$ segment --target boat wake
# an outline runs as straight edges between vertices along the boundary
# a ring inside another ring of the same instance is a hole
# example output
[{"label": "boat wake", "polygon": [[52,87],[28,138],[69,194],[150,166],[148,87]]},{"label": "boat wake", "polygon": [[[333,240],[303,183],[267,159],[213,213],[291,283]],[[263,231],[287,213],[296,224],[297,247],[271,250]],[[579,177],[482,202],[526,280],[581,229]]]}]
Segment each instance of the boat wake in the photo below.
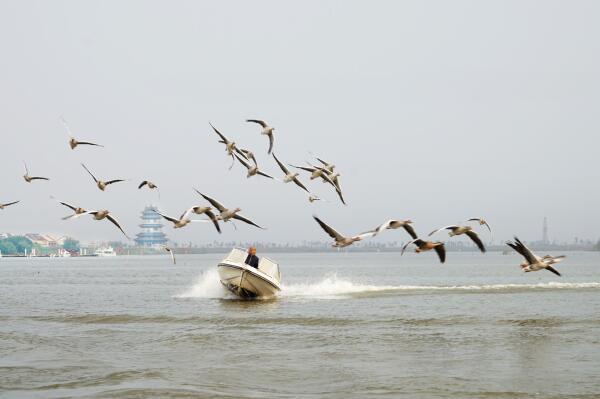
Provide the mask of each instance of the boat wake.
[{"label": "boat wake", "polygon": [[[278,296],[290,298],[299,297],[330,298],[341,298],[349,296],[365,294],[366,295],[378,293],[383,295],[403,293],[446,292],[513,292],[520,292],[536,290],[563,290],[586,289],[600,289],[600,282],[588,282],[584,283],[568,282],[555,282],[524,284],[493,284],[471,285],[385,285],[363,284],[339,277],[334,274],[325,277],[319,281],[306,283],[284,284]],[[202,273],[193,286],[181,294],[174,296],[178,298],[214,298],[230,299],[236,297],[224,288],[220,282],[218,273],[215,268]]]}]

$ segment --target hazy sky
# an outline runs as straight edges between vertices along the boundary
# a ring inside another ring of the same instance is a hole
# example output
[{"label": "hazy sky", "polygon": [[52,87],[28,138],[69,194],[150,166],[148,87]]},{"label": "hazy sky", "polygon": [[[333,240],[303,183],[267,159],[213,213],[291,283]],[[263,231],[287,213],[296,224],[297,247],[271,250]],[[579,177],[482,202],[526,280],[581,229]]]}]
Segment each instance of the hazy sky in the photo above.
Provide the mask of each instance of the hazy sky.
[{"label": "hazy sky", "polygon": [[[0,231],[68,234],[84,240],[121,238],[120,233],[108,223],[82,218],[67,223],[59,219],[69,212],[49,199],[50,195],[90,209],[109,208],[132,236],[138,232],[139,214],[145,204],[155,203],[167,214],[178,215],[190,206],[205,203],[191,190],[194,186],[231,207],[242,207],[242,214],[269,228],[265,232],[238,224],[238,231],[228,224],[220,237],[210,225],[198,224],[176,231],[165,229],[172,240],[204,243],[216,240],[298,241],[327,238],[310,216],[315,213],[343,233],[356,234],[391,218],[412,218],[419,233],[476,216],[485,216],[495,229],[496,242],[516,234],[527,240],[540,239],[543,216],[549,217],[551,239],[572,240],[574,236],[598,239],[600,218],[598,107],[600,103],[600,3],[591,1],[361,1],[161,1],[5,1],[0,1],[0,159],[1,203],[19,199],[23,202],[0,212]],[[230,162],[207,122],[212,121],[223,133],[254,152],[265,171],[281,177],[279,169],[267,155],[267,140],[257,126],[243,122],[248,118],[263,118],[276,127],[275,153],[286,162],[302,164],[314,153],[337,164],[348,205],[343,207],[330,187],[315,181],[309,186],[331,202],[310,204],[298,188],[258,177],[247,179],[240,164],[228,171]],[[106,148],[70,148],[59,115],[65,116],[77,137],[105,144]],[[85,162],[100,178],[131,178],[101,193],[78,163]],[[23,158],[33,174],[50,176],[51,182],[23,182]],[[161,186],[161,200],[154,191],[136,190],[138,182],[147,178]],[[382,234],[380,240],[406,240],[403,230]]]}]

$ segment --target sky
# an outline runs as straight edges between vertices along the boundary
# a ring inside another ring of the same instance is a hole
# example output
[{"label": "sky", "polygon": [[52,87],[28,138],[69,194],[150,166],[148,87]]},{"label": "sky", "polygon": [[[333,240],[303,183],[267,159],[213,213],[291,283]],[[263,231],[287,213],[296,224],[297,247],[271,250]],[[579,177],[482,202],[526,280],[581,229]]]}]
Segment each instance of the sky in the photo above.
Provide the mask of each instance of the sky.
[{"label": "sky", "polygon": [[[550,240],[599,239],[600,212],[598,108],[600,101],[600,46],[599,3],[591,1],[252,1],[0,1],[0,202],[22,201],[0,212],[0,232],[38,232],[73,236],[83,241],[121,239],[120,232],[109,223],[86,218],[62,222],[68,212],[49,196],[91,209],[109,209],[132,237],[138,230],[140,211],[150,203],[175,217],[191,206],[206,204],[191,188],[195,187],[268,229],[262,230],[240,224],[224,226],[220,236],[211,225],[198,223],[176,231],[167,225],[165,231],[174,241],[204,244],[215,240],[295,242],[329,239],[312,218],[313,213],[346,235],[357,234],[390,219],[412,219],[419,234],[473,217],[485,217],[492,226],[496,243],[516,235],[525,240],[541,239],[542,219],[548,216]],[[228,171],[231,162],[209,125],[209,121],[242,147],[252,149],[265,171],[281,178],[281,172],[267,153],[268,141],[257,126],[244,121],[249,118],[264,119],[275,128],[275,154],[286,163],[303,164],[316,155],[336,164],[348,206],[340,204],[332,188],[303,174],[301,179],[328,202],[309,203],[305,194],[295,186],[258,177],[248,178],[241,164]],[[104,144],[106,148],[70,148],[61,115],[67,120],[76,137]],[[101,193],[79,163],[83,162],[101,179],[129,178]],[[22,160],[26,160],[32,174],[51,177],[50,182],[25,183]],[[376,238],[380,241],[405,241],[407,234],[398,229]],[[136,188],[144,178],[159,184],[161,194]]]}]

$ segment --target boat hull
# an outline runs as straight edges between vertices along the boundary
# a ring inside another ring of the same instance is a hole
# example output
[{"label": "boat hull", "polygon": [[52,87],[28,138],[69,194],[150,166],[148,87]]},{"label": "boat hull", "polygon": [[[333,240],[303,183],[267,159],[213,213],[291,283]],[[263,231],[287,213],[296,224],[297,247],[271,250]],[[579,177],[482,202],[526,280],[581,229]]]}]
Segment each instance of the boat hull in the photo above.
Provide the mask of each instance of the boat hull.
[{"label": "boat hull", "polygon": [[242,298],[269,298],[275,296],[280,290],[280,285],[276,280],[257,269],[244,264],[226,263],[223,262],[218,265],[218,271],[221,283],[232,293]]}]

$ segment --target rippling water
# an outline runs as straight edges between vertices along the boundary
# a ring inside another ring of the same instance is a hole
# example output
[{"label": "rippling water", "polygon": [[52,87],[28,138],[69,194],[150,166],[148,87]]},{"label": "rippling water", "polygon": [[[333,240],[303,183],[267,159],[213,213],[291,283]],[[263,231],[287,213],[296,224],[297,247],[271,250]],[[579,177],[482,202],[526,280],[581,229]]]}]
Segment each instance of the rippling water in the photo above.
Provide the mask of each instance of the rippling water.
[{"label": "rippling water", "polygon": [[336,252],[325,254],[279,254],[271,256],[282,264],[284,288],[278,299],[263,301],[238,301],[220,286],[215,267],[221,255],[179,256],[177,266],[171,265],[168,256],[71,259],[0,259],[0,396],[10,398],[187,398],[204,397],[357,398],[372,397],[451,398],[599,397],[600,383],[600,253],[572,253],[558,266],[563,278],[544,271],[522,274],[518,269],[519,258],[513,256],[449,253],[447,265],[436,264],[434,255],[364,254]]}]

